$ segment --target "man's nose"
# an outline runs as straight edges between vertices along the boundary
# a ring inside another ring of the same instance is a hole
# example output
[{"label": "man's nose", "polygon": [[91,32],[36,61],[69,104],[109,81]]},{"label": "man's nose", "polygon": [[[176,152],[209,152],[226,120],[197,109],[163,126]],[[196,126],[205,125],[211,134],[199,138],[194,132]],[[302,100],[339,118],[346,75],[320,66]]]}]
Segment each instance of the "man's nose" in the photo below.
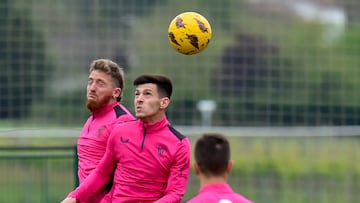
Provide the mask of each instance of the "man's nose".
[{"label": "man's nose", "polygon": [[96,90],[96,86],[95,83],[91,83],[93,84],[88,84],[88,89],[91,91],[95,91]]},{"label": "man's nose", "polygon": [[143,101],[143,97],[142,94],[140,94],[136,96],[135,100],[140,102]]}]

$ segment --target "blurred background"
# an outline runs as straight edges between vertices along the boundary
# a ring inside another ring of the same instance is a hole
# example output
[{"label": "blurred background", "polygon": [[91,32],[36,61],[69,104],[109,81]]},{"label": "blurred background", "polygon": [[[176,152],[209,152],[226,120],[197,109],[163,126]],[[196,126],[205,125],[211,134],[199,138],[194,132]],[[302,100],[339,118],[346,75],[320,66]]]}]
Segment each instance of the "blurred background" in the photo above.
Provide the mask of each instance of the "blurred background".
[{"label": "blurred background", "polygon": [[[356,0],[197,0],[190,1],[174,0],[77,0],[48,1],[44,0],[0,0],[0,202],[60,202],[76,184],[76,154],[74,148],[78,134],[89,113],[84,104],[89,66],[93,59],[104,58],[112,59],[124,68],[126,79],[123,103],[133,110],[133,93],[132,80],[141,73],[162,73],[170,76],[174,83],[174,93],[168,113],[170,122],[193,141],[203,132],[215,131],[224,133],[230,139],[235,167],[231,175],[230,182],[235,191],[258,203],[347,202],[360,202],[360,101],[360,2]],[[188,56],[177,53],[170,45],[167,38],[169,23],[175,16],[185,11],[195,11],[207,18],[212,27],[213,35],[209,46],[200,54]],[[190,182],[184,201],[197,193],[199,185],[195,176],[191,174]]]}]

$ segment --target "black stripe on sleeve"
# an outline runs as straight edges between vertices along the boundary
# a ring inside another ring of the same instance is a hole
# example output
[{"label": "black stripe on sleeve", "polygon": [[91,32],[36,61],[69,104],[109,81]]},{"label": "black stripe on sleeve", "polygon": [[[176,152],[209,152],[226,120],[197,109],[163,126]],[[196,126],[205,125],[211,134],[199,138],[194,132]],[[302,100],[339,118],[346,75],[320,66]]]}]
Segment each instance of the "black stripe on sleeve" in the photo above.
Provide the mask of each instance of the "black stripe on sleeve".
[{"label": "black stripe on sleeve", "polygon": [[123,115],[127,114],[125,110],[124,110],[118,105],[117,104],[114,108],[115,113],[117,118],[118,118]]},{"label": "black stripe on sleeve", "polygon": [[169,130],[180,140],[184,140],[182,139],[186,138],[186,136],[182,134],[173,127],[170,125],[168,125]]}]

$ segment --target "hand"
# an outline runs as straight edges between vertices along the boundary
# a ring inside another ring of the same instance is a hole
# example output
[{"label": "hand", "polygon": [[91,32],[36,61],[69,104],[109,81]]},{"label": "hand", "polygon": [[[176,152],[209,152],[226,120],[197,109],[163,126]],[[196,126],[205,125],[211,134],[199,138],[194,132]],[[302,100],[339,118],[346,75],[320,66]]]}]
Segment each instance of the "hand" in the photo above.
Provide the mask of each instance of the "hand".
[{"label": "hand", "polygon": [[76,199],[74,198],[69,197],[65,198],[62,202],[61,200],[61,203],[76,203]]}]

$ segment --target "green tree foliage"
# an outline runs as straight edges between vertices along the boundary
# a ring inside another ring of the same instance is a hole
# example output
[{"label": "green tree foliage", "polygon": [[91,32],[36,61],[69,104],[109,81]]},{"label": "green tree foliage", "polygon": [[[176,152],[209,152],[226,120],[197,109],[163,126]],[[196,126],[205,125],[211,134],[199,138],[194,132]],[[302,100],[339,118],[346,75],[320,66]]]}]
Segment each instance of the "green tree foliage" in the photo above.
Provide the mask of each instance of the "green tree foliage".
[{"label": "green tree foliage", "polygon": [[45,44],[41,33],[36,29],[31,20],[31,14],[28,9],[16,9],[13,1],[7,0],[3,0],[0,9],[0,22],[1,26],[0,35],[0,95],[0,118],[23,118],[28,116],[30,107],[36,99],[40,99],[43,95],[45,87],[45,83],[50,67],[46,64]]}]

